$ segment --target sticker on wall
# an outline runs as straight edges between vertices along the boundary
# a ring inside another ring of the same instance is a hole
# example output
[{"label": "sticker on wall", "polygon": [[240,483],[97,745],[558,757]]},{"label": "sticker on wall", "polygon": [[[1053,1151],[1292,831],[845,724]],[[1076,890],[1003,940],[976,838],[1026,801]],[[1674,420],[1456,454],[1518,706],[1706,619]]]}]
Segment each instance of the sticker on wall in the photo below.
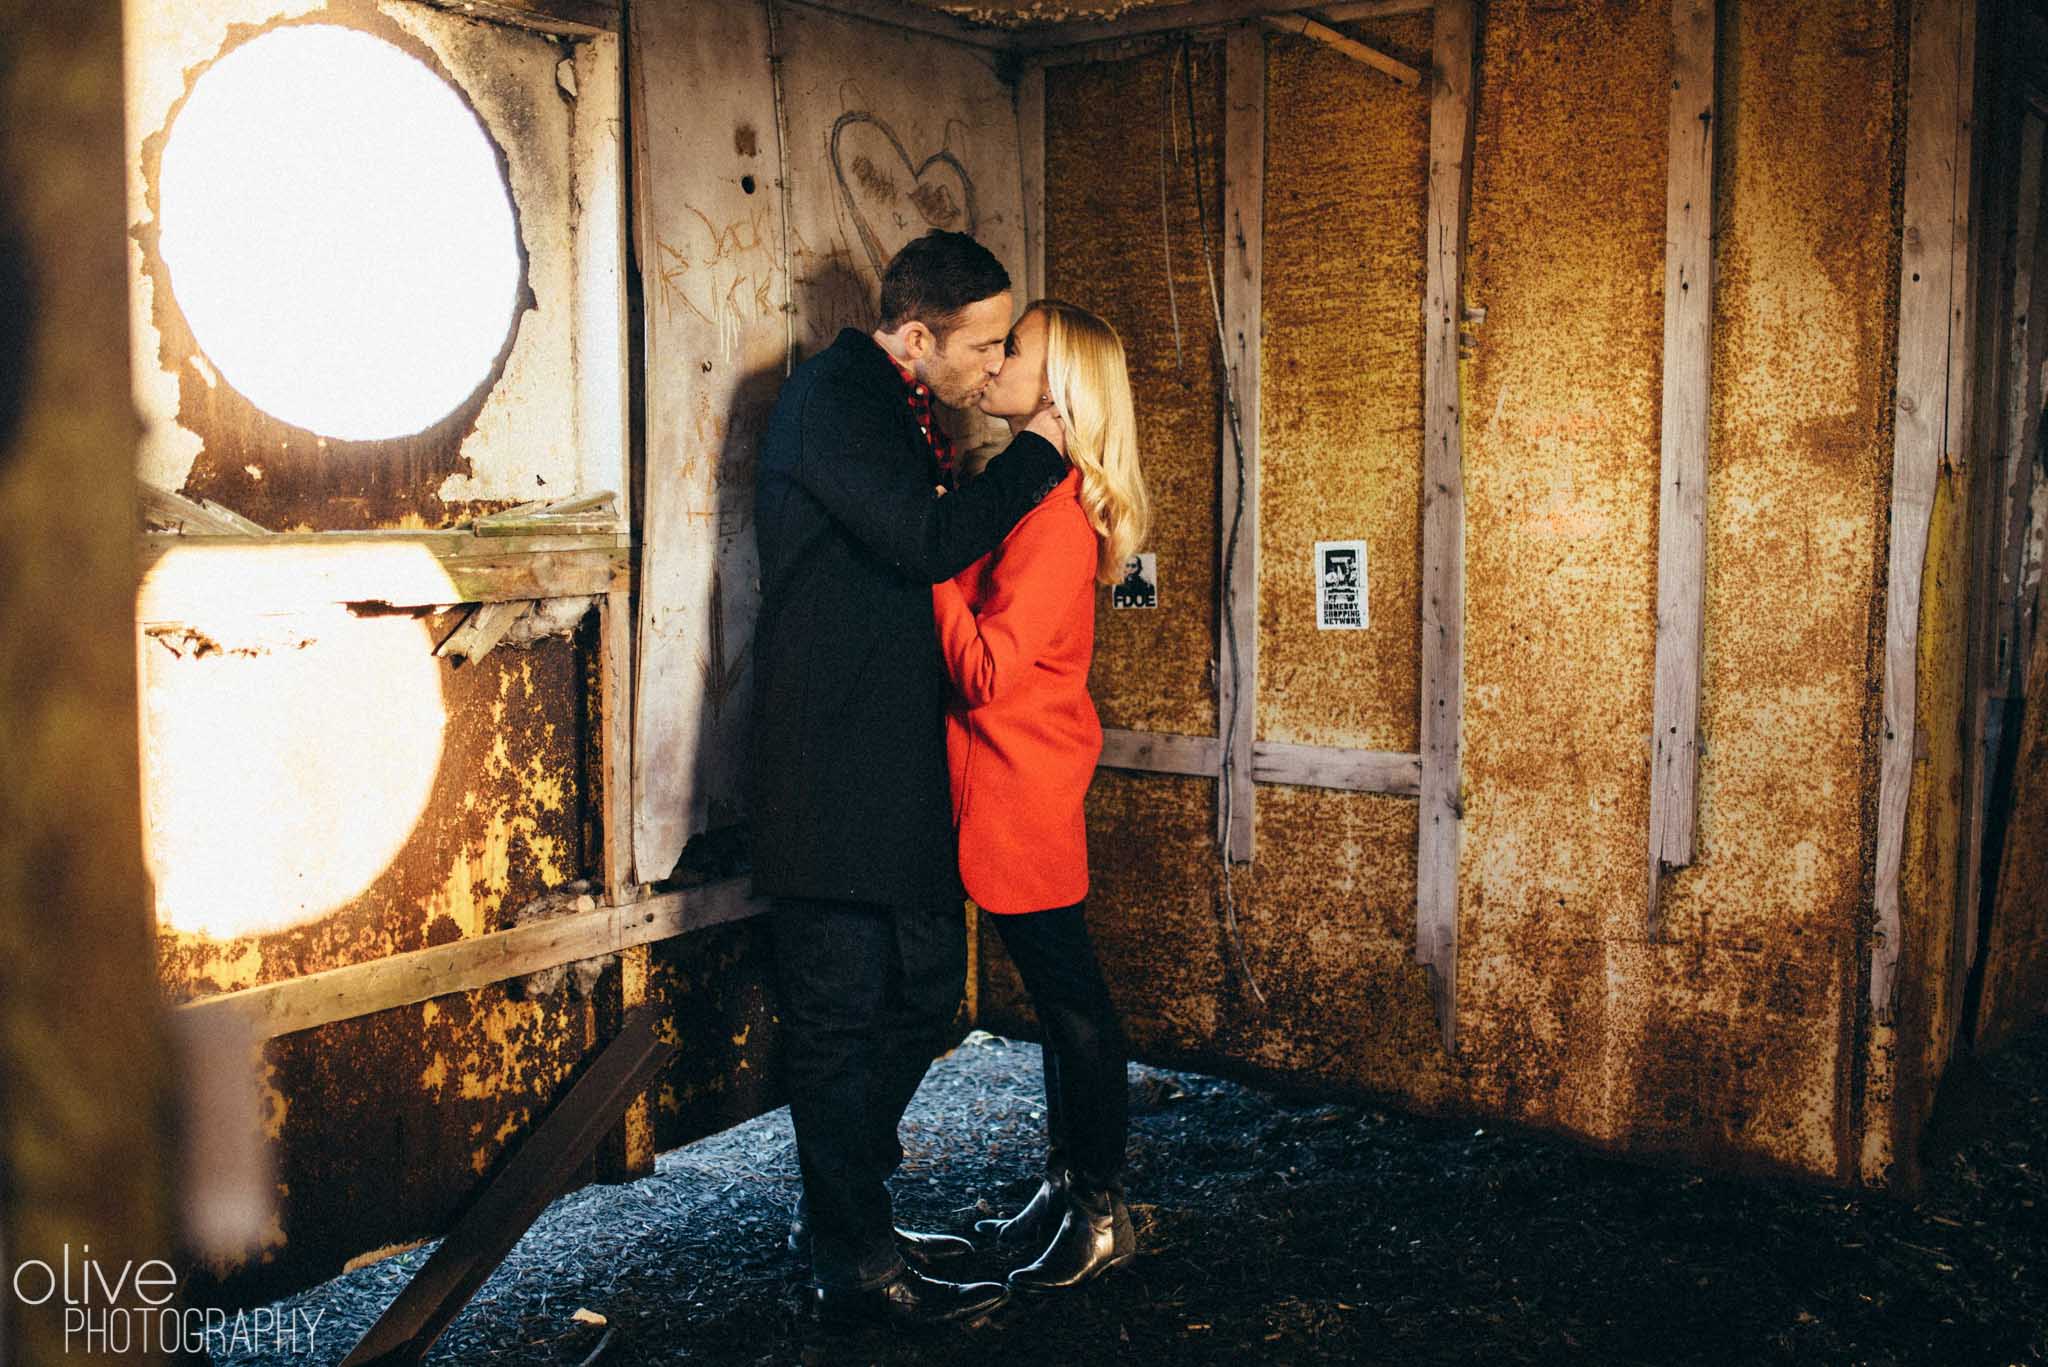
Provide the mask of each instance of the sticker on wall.
[{"label": "sticker on wall", "polygon": [[1362,630],[1368,627],[1366,546],[1363,540],[1317,542],[1313,548],[1316,579],[1317,621],[1319,630]]},{"label": "sticker on wall", "polygon": [[1130,555],[1125,561],[1123,578],[1111,588],[1111,606],[1115,609],[1153,609],[1157,607],[1157,589],[1156,554],[1150,552]]}]

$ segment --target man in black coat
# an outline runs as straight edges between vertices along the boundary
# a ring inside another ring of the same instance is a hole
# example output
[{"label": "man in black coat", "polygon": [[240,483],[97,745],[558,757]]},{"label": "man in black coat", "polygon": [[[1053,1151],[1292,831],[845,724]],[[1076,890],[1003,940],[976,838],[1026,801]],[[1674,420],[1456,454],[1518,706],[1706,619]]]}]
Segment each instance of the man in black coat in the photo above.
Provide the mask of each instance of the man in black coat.
[{"label": "man in black coat", "polygon": [[948,1031],[964,988],[966,927],[951,811],[943,725],[946,685],[929,590],[987,553],[1066,473],[1063,432],[1048,408],[964,490],[940,496],[949,444],[931,420],[931,402],[971,406],[1002,364],[1013,306],[1008,274],[987,250],[963,234],[934,232],[907,245],[884,272],[881,323],[871,335],[850,328],[791,375],[770,418],[757,473],[756,527],[762,579],[755,662],[751,809],[755,891],[770,898],[787,1080],[805,1193],[792,1244],[812,1254],[812,1307],[821,1317],[907,1323],[968,1317],[999,1305],[1006,1292],[996,1283],[957,1284],[921,1274],[934,1261],[972,1250],[963,1240],[894,1229],[885,1182],[900,1161],[899,1119]]}]

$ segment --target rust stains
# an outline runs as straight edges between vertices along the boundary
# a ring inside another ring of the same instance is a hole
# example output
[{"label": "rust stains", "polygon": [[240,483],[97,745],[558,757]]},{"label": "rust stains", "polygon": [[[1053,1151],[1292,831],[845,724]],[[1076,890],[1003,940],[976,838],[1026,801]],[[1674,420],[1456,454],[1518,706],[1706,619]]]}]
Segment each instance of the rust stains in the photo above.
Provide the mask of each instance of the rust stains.
[{"label": "rust stains", "polygon": [[177,1001],[367,961],[496,928],[499,909],[520,904],[577,876],[586,867],[580,797],[586,786],[579,651],[591,649],[588,640],[554,637],[523,648],[495,651],[480,664],[440,668],[447,718],[441,763],[420,821],[382,874],[347,905],[306,925],[226,940],[169,929],[158,935],[159,972],[168,998]]},{"label": "rust stains", "polygon": [[[1215,627],[1220,389],[1192,157],[1199,156],[1211,248],[1220,255],[1221,48],[1202,44],[1191,49],[1196,129],[1190,139],[1176,53],[1125,61],[1056,67],[1046,73],[1046,177],[1047,181],[1046,274],[1049,293],[1097,312],[1117,328],[1126,348],[1136,410],[1140,458],[1155,506],[1152,541],[1160,580],[1157,610],[1111,610],[1106,589],[1098,599],[1096,652],[1090,687],[1106,726],[1201,735],[1216,735],[1216,699],[1208,664],[1218,652]],[[1165,158],[1165,224],[1162,230],[1161,149]]]},{"label": "rust stains", "polygon": [[[1428,165],[1428,98],[1316,42],[1278,36],[1269,42],[1260,525],[1258,735],[1265,740],[1414,752],[1419,746],[1420,562],[1424,255],[1422,249]],[[1364,632],[1317,631],[1312,553],[1315,541],[1359,537],[1368,543],[1370,628]],[[1374,43],[1404,61],[1427,63],[1431,22],[1424,14],[1374,28]]]},{"label": "rust stains", "polygon": [[[1725,27],[1711,472],[1700,862],[1670,880],[1670,943],[1644,944],[1648,751],[1654,654],[1669,14],[1639,6],[1489,5],[1481,62],[1466,304],[1485,310],[1464,373],[1467,587],[1459,1056],[1443,1057],[1412,948],[1415,806],[1400,799],[1261,786],[1258,862],[1238,874],[1238,937],[1220,912],[1211,781],[1102,773],[1091,794],[1092,924],[1135,1041],[1145,1056],[1280,1081],[1383,1092],[1419,1109],[1488,1112],[1624,1152],[1853,1181],[1859,1107],[1886,1107],[1889,1081],[1862,1095],[1856,1057],[1870,796],[1871,641],[1889,464],[1896,36],[1889,6],[1739,10]],[[1424,112],[1309,44],[1273,40],[1269,60],[1260,735],[1328,744],[1413,745]],[[1147,442],[1148,472],[1170,498],[1207,484],[1216,449],[1212,412],[1158,384],[1174,347],[1159,251],[1146,274],[1141,229],[1159,210],[1129,150],[1156,144],[1160,57],[1048,72],[1048,268],[1056,292],[1095,300],[1132,343],[1144,421],[1185,424],[1179,441]],[[1106,723],[1161,730],[1206,729],[1214,714],[1177,685],[1213,640],[1103,612],[1094,682]],[[1316,641],[1290,561],[1310,540],[1362,534],[1374,543],[1374,629],[1364,640]],[[1183,556],[1214,565],[1213,523],[1164,508],[1160,549],[1163,597]],[[998,1029],[1029,1021],[1015,976],[985,935],[982,1017]],[[1386,23],[1373,40],[1420,57],[1428,21]],[[1954,841],[1930,829],[1924,863]]]}]

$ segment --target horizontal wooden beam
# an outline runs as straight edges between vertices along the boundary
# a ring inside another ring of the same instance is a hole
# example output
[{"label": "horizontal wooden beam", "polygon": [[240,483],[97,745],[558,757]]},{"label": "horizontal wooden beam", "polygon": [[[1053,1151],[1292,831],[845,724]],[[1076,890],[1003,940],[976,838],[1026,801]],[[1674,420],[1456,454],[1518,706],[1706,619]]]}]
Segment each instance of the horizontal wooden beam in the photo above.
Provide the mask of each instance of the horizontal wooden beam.
[{"label": "horizontal wooden beam", "polygon": [[1264,15],[1286,13],[1304,8],[1300,0],[1191,0],[1187,2],[1129,13],[1119,19],[1068,21],[1017,31],[1009,42],[1012,50],[1022,53],[1041,52],[1087,44],[1254,21]]},{"label": "horizontal wooden beam", "polygon": [[1215,738],[1111,729],[1103,732],[1103,746],[1099,767],[1213,778],[1218,774],[1219,743]]},{"label": "horizontal wooden beam", "polygon": [[277,982],[206,997],[179,1005],[179,1013],[221,1013],[240,1019],[259,1041],[492,984],[756,915],[768,904],[750,897],[745,876],[686,890],[661,894],[628,905],[613,905]]},{"label": "horizontal wooden beam", "polygon": [[470,17],[570,38],[586,38],[620,33],[622,8],[618,0],[423,0],[428,4]]},{"label": "horizontal wooden beam", "polygon": [[1262,741],[1253,745],[1253,777],[1260,782],[1416,797],[1421,793],[1421,754],[1314,746]]},{"label": "horizontal wooden beam", "polygon": [[1379,71],[1407,88],[1419,88],[1423,74],[1415,68],[1331,28],[1306,15],[1294,14],[1282,16],[1265,16],[1262,23],[1275,30],[1318,42],[1362,64]]},{"label": "horizontal wooden beam", "polygon": [[306,533],[259,536],[193,536],[147,533],[141,538],[138,622],[184,621],[205,613],[283,614],[336,603],[362,603],[404,607],[600,595],[629,585],[631,577],[629,538],[623,535],[479,536],[459,531]]},{"label": "horizontal wooden beam", "polygon": [[[1414,797],[1420,794],[1422,760],[1420,754],[1260,741],[1251,746],[1250,777],[1258,782]],[[1099,767],[1131,771],[1211,778],[1218,777],[1220,746],[1214,737],[1106,729]]]},{"label": "horizontal wooden beam", "polygon": [[948,13],[906,0],[782,0],[794,6],[824,11],[988,50],[1003,50],[1013,45],[1011,31],[989,26],[974,24]]},{"label": "horizontal wooden beam", "polygon": [[1317,7],[1317,13],[1334,24],[1361,20],[1397,17],[1427,12],[1433,8],[1435,0],[1354,0],[1354,3],[1341,3]]}]

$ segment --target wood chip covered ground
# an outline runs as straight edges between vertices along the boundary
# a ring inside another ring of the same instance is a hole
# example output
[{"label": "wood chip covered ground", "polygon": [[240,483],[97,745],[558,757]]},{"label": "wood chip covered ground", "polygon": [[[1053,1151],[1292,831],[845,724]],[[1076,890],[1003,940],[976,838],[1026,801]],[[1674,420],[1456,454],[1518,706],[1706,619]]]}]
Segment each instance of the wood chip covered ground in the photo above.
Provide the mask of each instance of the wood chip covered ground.
[{"label": "wood chip covered ground", "polygon": [[[999,1364],[1100,1362],[1706,1363],[2033,1364],[2048,1362],[2048,1019],[1991,1059],[1958,1059],[1930,1132],[1926,1187],[1913,1203],[1798,1184],[1700,1175],[1619,1161],[1544,1136],[1414,1117],[1376,1107],[1293,1101],[1206,1076],[1133,1067],[1132,1198],[1142,1257],[1090,1289],[1058,1302],[1010,1304],[982,1326],[921,1335],[820,1340],[803,1333],[794,1310],[800,1272],[782,1243],[798,1173],[785,1110],[661,1157],[654,1176],[625,1187],[590,1187],[555,1202],[428,1356],[431,1364],[839,1363]],[[987,1200],[1010,1207],[1028,1191],[1041,1142],[1043,1104],[1037,1046],[976,1033],[933,1069],[905,1121],[906,1164],[896,1181],[898,1220],[924,1228],[965,1228]],[[318,1361],[337,1361],[426,1257],[431,1246],[370,1265],[278,1305],[318,1319]],[[219,1363],[308,1362],[303,1356],[223,1355]],[[1001,1276],[1001,1259],[979,1259],[973,1271]]]}]

